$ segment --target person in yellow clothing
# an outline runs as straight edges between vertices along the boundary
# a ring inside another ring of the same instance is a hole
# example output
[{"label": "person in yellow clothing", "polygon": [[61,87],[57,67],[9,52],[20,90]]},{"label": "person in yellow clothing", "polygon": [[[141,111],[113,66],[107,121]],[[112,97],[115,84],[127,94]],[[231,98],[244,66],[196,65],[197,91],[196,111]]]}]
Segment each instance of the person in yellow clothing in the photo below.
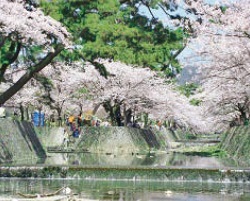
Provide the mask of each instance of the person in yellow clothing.
[{"label": "person in yellow clothing", "polygon": [[75,118],[72,114],[68,119],[69,124],[71,131],[73,128],[72,127],[75,120]]}]

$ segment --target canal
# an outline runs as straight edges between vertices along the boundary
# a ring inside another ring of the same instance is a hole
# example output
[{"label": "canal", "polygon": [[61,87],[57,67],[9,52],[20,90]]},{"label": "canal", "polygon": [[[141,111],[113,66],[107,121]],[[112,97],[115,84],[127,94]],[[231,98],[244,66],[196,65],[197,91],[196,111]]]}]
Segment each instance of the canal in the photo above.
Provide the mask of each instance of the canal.
[{"label": "canal", "polygon": [[[214,180],[215,176],[207,176],[202,172],[202,178],[186,179],[191,177],[193,173],[191,169],[205,170],[209,173],[215,169],[222,170],[226,170],[242,168],[248,172],[249,168],[232,159],[228,158],[207,157],[195,155],[189,155],[184,153],[164,152],[160,153],[150,153],[146,155],[129,155],[99,154],[81,153],[77,154],[67,153],[62,154],[55,153],[51,154],[44,160],[34,161],[30,160],[29,165],[27,165],[27,161],[21,160],[10,166],[16,167],[35,165],[36,167],[54,165],[59,166],[71,167],[76,169],[80,172],[84,172],[85,168],[96,168],[96,172],[92,169],[90,173],[80,177],[80,173],[76,176],[68,176],[64,178],[50,177],[52,178],[4,178],[0,179],[0,200],[31,200],[20,197],[19,193],[28,194],[44,194],[51,193],[63,187],[67,187],[71,189],[75,200],[94,201],[106,200],[119,201],[161,201],[165,200],[174,201],[250,201],[250,182],[245,180],[239,181],[239,179],[235,180],[226,179],[222,180]],[[98,167],[108,169],[113,169],[107,173],[107,178],[98,172]],[[169,178],[176,178],[173,180],[167,178],[165,173],[159,173],[162,169],[169,168]],[[178,170],[178,174],[182,174],[183,170],[183,175],[176,176],[175,173],[171,174],[174,170]],[[121,168],[124,172],[118,172],[116,176],[112,170],[117,171]],[[140,167],[146,173],[140,176]],[[164,174],[165,179],[160,179],[160,177]],[[132,168],[135,175],[130,172]],[[65,198],[60,200],[70,201]],[[50,198],[46,200],[54,200]],[[38,198],[32,200],[39,200]]]},{"label": "canal", "polygon": [[69,187],[74,195],[75,200],[98,201],[102,200],[123,201],[161,201],[165,200],[174,201],[250,201],[250,185],[248,184],[217,183],[199,182],[166,182],[144,181],[103,181],[87,180],[65,179],[53,179],[49,180],[47,179],[43,180],[39,179],[0,179],[0,200],[12,200],[17,199],[23,200],[23,198],[17,195],[19,192],[29,194],[43,194],[53,192],[62,187],[65,186]]}]

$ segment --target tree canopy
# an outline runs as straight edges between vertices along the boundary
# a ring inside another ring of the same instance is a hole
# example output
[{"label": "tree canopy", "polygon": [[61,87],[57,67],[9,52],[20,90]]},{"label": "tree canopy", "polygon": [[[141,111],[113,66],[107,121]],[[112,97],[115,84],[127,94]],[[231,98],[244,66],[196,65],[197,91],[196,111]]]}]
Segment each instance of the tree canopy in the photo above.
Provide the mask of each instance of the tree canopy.
[{"label": "tree canopy", "polygon": [[203,93],[199,95],[203,99],[206,106],[206,116],[208,116],[219,124],[236,125],[244,123],[248,125],[250,117],[250,91],[249,89],[250,83],[250,27],[249,22],[250,18],[249,14],[250,6],[250,0],[243,0],[241,1],[224,1],[220,4],[214,6],[208,5],[205,7],[201,5],[201,1],[195,2],[195,6],[203,15],[203,21],[202,25],[197,26],[197,31],[198,35],[189,46],[201,58],[202,62],[198,62],[199,67],[201,70]]},{"label": "tree canopy", "polygon": [[[7,89],[0,96],[0,105],[4,103],[12,97],[16,93],[38,72],[49,64],[65,47],[69,45],[69,34],[65,28],[60,23],[48,16],[44,16],[43,12],[22,0],[15,2],[8,0],[2,0],[0,3],[0,76],[0,82],[6,82],[11,83]],[[23,70],[23,73],[16,82],[12,83],[12,80],[7,80],[7,74],[17,67],[21,70]]]},{"label": "tree canopy", "polygon": [[[151,8],[157,5],[161,1],[127,1],[107,0],[85,1],[73,0],[71,1],[57,0],[50,1],[42,0],[40,4],[45,14],[49,15],[64,24],[73,35],[75,52],[65,52],[62,56],[64,60],[71,62],[76,59],[80,59],[89,61],[93,61],[98,58],[105,58],[130,64],[149,67],[152,69],[165,71],[167,75],[172,75],[173,72],[171,68],[175,68],[177,72],[181,69],[174,55],[175,52],[183,48],[185,34],[181,28],[171,29],[165,25],[153,15]],[[147,7],[152,15],[144,15],[140,10],[141,6]]]},{"label": "tree canopy", "polygon": [[[17,104],[34,102],[39,104],[42,100],[60,114],[67,101],[72,102],[81,106],[88,100],[93,99],[93,94],[97,95],[94,100],[104,99],[98,102],[106,105],[107,107],[120,99],[120,106],[127,102],[134,106],[140,104],[140,111],[153,114],[152,103],[157,105],[161,100],[169,110],[167,103],[168,99],[174,99],[174,94],[162,96],[162,90],[167,91],[165,76],[154,90],[160,92],[155,95],[147,90],[154,86],[149,82],[137,83],[146,71],[134,71],[127,67],[119,73],[118,67],[122,66],[119,62],[141,66],[165,72],[165,75],[174,76],[175,72],[181,68],[176,58],[188,42],[188,49],[192,56],[186,57],[184,63],[193,65],[191,57],[204,61],[198,63],[204,79],[202,83],[201,93],[195,97],[190,93],[188,98],[196,105],[194,112],[203,112],[204,120],[199,120],[198,124],[202,125],[211,123],[209,129],[218,130],[227,126],[233,122],[248,123],[250,114],[249,69],[249,38],[250,34],[249,21],[250,0],[245,0],[241,2],[226,0],[219,4],[212,5],[203,0],[192,1],[164,0],[94,0],[69,0],[41,0],[40,5],[43,12],[30,1],[18,0],[0,0],[0,81],[1,87],[0,104],[4,103],[20,90],[28,81],[33,80],[28,84],[33,85],[36,81],[40,83],[33,91],[26,89],[15,97],[13,102]],[[94,76],[90,75],[85,83],[92,83],[92,87],[87,86],[79,76],[87,72],[83,64],[75,61],[82,61],[95,66],[108,80],[95,74],[98,79],[95,83]],[[48,65],[57,69],[61,73],[59,68],[69,67],[63,77],[64,82],[60,81],[60,76],[53,77],[51,73],[37,74]],[[73,94],[70,85],[67,90],[62,87],[68,77],[85,87],[81,87]],[[157,18],[156,9],[161,9],[166,15],[166,20],[176,21],[176,26],[168,26]],[[140,101],[130,91],[131,82],[136,84],[133,90],[141,94]],[[41,85],[46,88],[41,97],[37,94]],[[159,78],[159,72],[150,77],[155,83]],[[35,99],[24,97],[30,91],[33,97],[40,97]],[[119,61],[115,69],[110,66],[117,62],[106,63],[108,61]],[[72,41],[70,50],[65,48],[69,43],[70,34]],[[174,108],[173,115],[177,117],[180,110]],[[156,112],[162,116],[160,108],[154,108]],[[53,63],[52,60],[56,57],[60,62]],[[186,13],[176,12],[179,8]],[[73,67],[77,64],[79,72]],[[148,14],[144,14],[142,10],[147,10]],[[121,94],[118,100],[116,94]],[[48,79],[50,75],[54,81]],[[182,119],[189,119],[188,115]],[[126,80],[127,77],[135,80]],[[69,93],[63,95],[62,91]],[[124,97],[130,99],[125,101]],[[146,76],[145,80],[150,81]]]},{"label": "tree canopy", "polygon": [[[0,96],[0,104],[4,103],[8,100],[30,80],[38,72],[52,62],[55,57],[59,58],[63,61],[70,63],[77,60],[90,61],[106,78],[108,74],[104,66],[97,61],[98,58],[108,58],[108,59],[151,68],[151,69],[164,71],[166,75],[172,77],[175,73],[180,71],[180,66],[176,58],[179,53],[184,49],[185,45],[184,39],[186,35],[182,28],[170,29],[154,16],[152,9],[158,5],[163,6],[158,0],[150,1],[125,1],[107,0],[85,1],[73,0],[69,1],[61,0],[55,0],[51,1],[43,0],[39,1],[40,8],[34,1],[27,1],[21,0],[14,2],[10,0],[1,0],[0,33],[0,52],[1,56],[0,63],[0,83],[3,82],[10,86]],[[21,71],[26,71],[15,83],[7,77],[13,72]],[[73,42],[70,50],[65,50],[65,46],[69,46],[69,34],[61,24],[65,25],[72,36]],[[144,15],[141,11],[141,5],[148,9],[150,15]],[[169,9],[168,3],[164,3],[164,8]],[[60,54],[60,58],[56,56]],[[39,9],[42,8],[43,12]]]}]

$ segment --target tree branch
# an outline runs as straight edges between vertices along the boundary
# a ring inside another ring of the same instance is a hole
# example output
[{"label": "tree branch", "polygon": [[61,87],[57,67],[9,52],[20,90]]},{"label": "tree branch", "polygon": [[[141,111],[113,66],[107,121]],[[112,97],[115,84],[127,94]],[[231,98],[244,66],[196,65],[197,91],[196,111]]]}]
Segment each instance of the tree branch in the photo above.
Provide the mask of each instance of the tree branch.
[{"label": "tree branch", "polygon": [[156,19],[148,3],[143,1],[141,1],[144,6],[146,6],[150,13],[153,19]]},{"label": "tree branch", "polygon": [[249,39],[250,37],[250,33],[249,33],[245,31],[244,33]]},{"label": "tree branch", "polygon": [[87,61],[89,62],[98,70],[100,74],[106,78],[108,77],[109,73],[106,69],[104,65],[95,61],[89,60]]},{"label": "tree branch", "polygon": [[182,20],[180,19],[185,17],[181,17],[180,15],[175,15],[175,16],[168,13],[163,6],[159,3],[158,5],[163,11],[166,15],[170,17],[170,19],[177,19]]},{"label": "tree branch", "polygon": [[0,105],[4,104],[7,100],[8,100],[20,90],[34,75],[34,74],[38,72],[51,63],[52,60],[65,48],[61,44],[56,47],[54,52],[52,52],[48,53],[46,57],[39,62],[39,63],[28,69],[26,73],[12,86],[2,94],[0,96]]},{"label": "tree branch", "polygon": [[172,57],[171,55],[171,57],[167,64],[163,66],[162,71],[166,70],[173,60],[176,59],[177,56],[185,49],[186,45],[186,42],[185,45],[181,48],[178,50],[177,51]]}]

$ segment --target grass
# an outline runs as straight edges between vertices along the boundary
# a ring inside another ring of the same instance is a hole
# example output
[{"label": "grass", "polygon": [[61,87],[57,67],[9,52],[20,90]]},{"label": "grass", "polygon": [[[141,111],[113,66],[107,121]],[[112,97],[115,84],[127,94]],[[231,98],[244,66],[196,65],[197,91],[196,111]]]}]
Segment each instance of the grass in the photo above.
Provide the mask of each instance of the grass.
[{"label": "grass", "polygon": [[209,157],[223,157],[227,156],[227,153],[223,150],[222,150],[217,146],[219,145],[211,145],[209,146],[202,146],[188,147],[181,150],[180,152],[186,155],[198,156]]}]

